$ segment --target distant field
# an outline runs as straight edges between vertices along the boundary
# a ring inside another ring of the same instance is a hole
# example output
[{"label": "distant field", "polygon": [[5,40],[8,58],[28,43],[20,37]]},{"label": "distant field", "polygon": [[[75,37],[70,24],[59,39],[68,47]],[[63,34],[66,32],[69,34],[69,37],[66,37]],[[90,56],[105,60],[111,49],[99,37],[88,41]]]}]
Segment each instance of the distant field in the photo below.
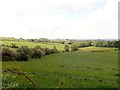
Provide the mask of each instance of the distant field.
[{"label": "distant field", "polygon": [[92,47],[79,48],[79,51],[114,51],[116,49],[114,48],[110,48],[102,47],[98,47],[90,46]]},{"label": "distant field", "polygon": [[[117,88],[118,86],[117,82],[118,68],[118,58],[117,60],[118,55],[117,51],[114,51],[114,48],[102,48],[88,47],[86,48],[82,48],[75,52],[69,52],[59,53],[51,55],[48,55],[39,59],[34,59],[29,61],[23,62],[22,61],[18,62],[3,62],[3,70],[5,70],[8,68],[16,68],[21,71],[26,72],[35,73],[31,75],[32,80],[34,81],[37,88],[60,88],[58,87],[67,88]],[[32,87],[31,83],[30,83],[26,80],[22,76],[15,79],[13,79],[11,78],[15,75],[14,74],[10,74],[11,77],[7,79],[9,80],[7,81],[12,81],[18,83],[19,87]],[[26,42],[28,43],[25,42],[22,43],[16,42],[17,45],[24,44],[28,45],[28,44],[32,47],[37,44]],[[105,50],[105,52],[88,52],[94,49],[95,50]],[[61,49],[62,45],[58,45],[58,48]],[[37,43],[39,44],[45,46],[45,44]],[[8,44],[11,42],[5,42],[4,43]],[[51,47],[50,45],[46,45],[47,47]],[[62,81],[62,86],[61,84]]]},{"label": "distant field", "polygon": [[27,46],[31,48],[37,46],[35,45],[39,45],[44,48],[45,47],[49,48],[53,48],[55,45],[57,49],[61,51],[63,51],[64,47],[64,45],[59,43],[55,43],[45,42],[36,42],[36,43],[25,41],[2,41],[2,44],[8,45],[15,44],[18,46]]},{"label": "distant field", "polygon": [[[55,45],[56,47],[59,51],[63,51],[64,49],[64,44],[57,43],[43,42],[36,42],[36,43],[25,41],[11,41],[13,42],[9,41],[3,41],[0,43],[7,45],[16,44],[18,46],[27,46],[31,48],[36,47],[34,46],[38,45],[44,48],[46,47],[49,48],[53,48]],[[79,48],[79,51],[91,51],[96,50],[94,51],[98,50],[96,51],[102,51],[100,50],[104,51],[108,51],[115,50],[115,48],[111,48],[101,47],[96,47],[90,46],[92,47],[84,47],[86,48],[82,47],[84,48]]]}]

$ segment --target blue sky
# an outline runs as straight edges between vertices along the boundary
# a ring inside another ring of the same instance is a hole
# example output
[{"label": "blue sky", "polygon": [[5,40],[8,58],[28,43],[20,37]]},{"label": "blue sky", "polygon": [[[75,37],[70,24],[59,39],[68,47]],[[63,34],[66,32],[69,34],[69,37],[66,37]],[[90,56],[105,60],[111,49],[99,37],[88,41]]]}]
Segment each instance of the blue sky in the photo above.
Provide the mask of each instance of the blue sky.
[{"label": "blue sky", "polygon": [[1,13],[0,15],[1,25],[0,30],[1,28],[0,36],[14,37],[18,38],[22,37],[23,38],[46,38],[55,39],[59,38],[70,39],[107,39],[111,38],[116,39],[118,38],[118,17],[117,19],[118,11],[118,1],[120,0],[1,0],[0,3],[0,9]]}]

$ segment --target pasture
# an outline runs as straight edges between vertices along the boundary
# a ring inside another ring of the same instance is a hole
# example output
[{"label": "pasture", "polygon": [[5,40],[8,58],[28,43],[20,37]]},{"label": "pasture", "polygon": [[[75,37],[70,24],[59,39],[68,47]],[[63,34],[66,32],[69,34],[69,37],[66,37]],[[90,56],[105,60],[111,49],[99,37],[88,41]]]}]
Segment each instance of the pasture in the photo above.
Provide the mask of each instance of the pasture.
[{"label": "pasture", "polygon": [[59,43],[55,43],[45,42],[34,42],[36,43],[25,41],[11,41],[13,42],[9,41],[2,41],[1,43],[5,45],[11,46],[10,45],[14,44],[18,46],[29,46],[27,47],[32,48],[38,45],[42,47],[43,48],[47,47],[48,48],[53,48],[55,45],[56,47],[59,51],[63,51],[64,47],[64,45]]},{"label": "pasture", "polygon": [[[113,48],[100,48],[92,47],[88,47],[86,48],[82,48],[77,51],[73,52],[63,52],[55,54],[45,56],[40,59],[32,59],[28,61],[15,61],[3,62],[2,64],[2,68],[3,70],[7,70],[9,68],[16,68],[18,72],[21,71],[26,73],[33,81],[35,83],[35,87],[38,88],[118,88],[118,53],[116,50],[115,52]],[[16,89],[18,87],[24,88],[33,87],[33,85],[27,80],[23,76],[19,76],[17,77],[13,72],[13,74],[9,72],[3,72],[3,84],[8,83],[12,83]],[[92,52],[93,48],[95,50],[102,50],[102,52]],[[33,45],[29,43],[29,45],[31,45],[32,46]],[[58,45],[61,47],[64,47],[60,45]],[[50,46],[48,45],[47,45],[48,47]],[[7,43],[9,42],[4,42]]]}]

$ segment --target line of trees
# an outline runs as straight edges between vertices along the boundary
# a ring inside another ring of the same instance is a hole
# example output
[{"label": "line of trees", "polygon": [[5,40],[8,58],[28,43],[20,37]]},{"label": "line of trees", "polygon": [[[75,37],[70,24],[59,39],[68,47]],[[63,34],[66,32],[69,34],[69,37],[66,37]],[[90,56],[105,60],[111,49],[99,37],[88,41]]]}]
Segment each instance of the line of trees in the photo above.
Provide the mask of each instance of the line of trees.
[{"label": "line of trees", "polygon": [[2,61],[28,61],[31,57],[33,60],[33,58],[37,59],[42,57],[43,56],[51,54],[58,53],[58,51],[54,45],[53,49],[46,48],[42,48],[39,46],[37,46],[33,48],[29,48],[26,46],[20,46],[22,47],[18,47],[15,51],[10,49],[11,48],[6,47],[2,48],[2,53],[1,51],[2,55]]},{"label": "line of trees", "polygon": [[79,44],[75,45],[77,44],[73,44],[71,45],[65,44],[64,49],[64,51],[68,52],[71,51],[77,51],[78,49],[79,48],[92,46],[99,47],[109,47],[118,48],[120,51],[120,40],[116,41],[118,40],[109,41],[103,40],[87,40],[85,41],[80,41]]},{"label": "line of trees", "polygon": [[94,46],[99,47],[112,47],[119,48],[120,44],[120,40],[118,41],[109,41],[99,40],[94,42]]},{"label": "line of trees", "polygon": [[1,37],[0,41],[23,41],[36,42],[49,42],[50,40],[46,38],[33,39],[25,39],[21,38],[17,39],[12,37]]},{"label": "line of trees", "polygon": [[108,40],[92,40],[94,41],[90,40],[86,40],[88,41],[81,41],[79,45],[78,46],[79,48],[84,47],[92,46],[99,47],[110,47],[119,48],[120,46],[120,40],[116,41],[118,40],[106,41]]}]

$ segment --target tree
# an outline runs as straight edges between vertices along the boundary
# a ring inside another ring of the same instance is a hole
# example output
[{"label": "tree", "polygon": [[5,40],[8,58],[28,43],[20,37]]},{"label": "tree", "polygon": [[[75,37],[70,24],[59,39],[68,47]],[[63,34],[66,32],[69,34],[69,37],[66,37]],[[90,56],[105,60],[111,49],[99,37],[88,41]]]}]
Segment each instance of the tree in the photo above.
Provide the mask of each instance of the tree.
[{"label": "tree", "polygon": [[55,45],[53,48],[53,52],[56,53],[58,53],[58,51]]},{"label": "tree", "polygon": [[15,53],[8,48],[3,48],[2,51],[2,61],[15,61],[16,60],[16,56]]},{"label": "tree", "polygon": [[37,46],[32,49],[32,53],[31,57],[33,58],[37,58],[35,59],[40,58],[45,55],[45,54],[41,47],[39,46]]},{"label": "tree", "polygon": [[47,55],[51,54],[51,49],[47,48],[44,49],[45,55]]},{"label": "tree", "polygon": [[94,43],[96,47],[107,47],[108,46],[107,41],[101,40],[97,40],[99,41],[95,41],[95,43]]},{"label": "tree", "polygon": [[64,48],[65,51],[68,52],[69,52],[69,45],[65,45]]},{"label": "tree", "polygon": [[118,42],[118,46],[117,44],[119,51],[120,49],[120,39]]},{"label": "tree", "polygon": [[87,47],[92,45],[92,41],[81,41],[78,47]]},{"label": "tree", "polygon": [[74,44],[72,45],[71,46],[71,51],[77,51],[78,49],[76,45]]},{"label": "tree", "polygon": [[20,61],[28,61],[28,59],[31,53],[30,54],[30,49],[26,46],[22,46],[18,48],[17,51],[17,60]]}]

